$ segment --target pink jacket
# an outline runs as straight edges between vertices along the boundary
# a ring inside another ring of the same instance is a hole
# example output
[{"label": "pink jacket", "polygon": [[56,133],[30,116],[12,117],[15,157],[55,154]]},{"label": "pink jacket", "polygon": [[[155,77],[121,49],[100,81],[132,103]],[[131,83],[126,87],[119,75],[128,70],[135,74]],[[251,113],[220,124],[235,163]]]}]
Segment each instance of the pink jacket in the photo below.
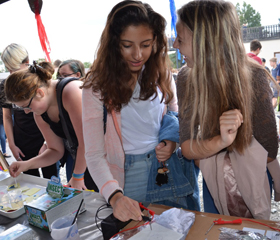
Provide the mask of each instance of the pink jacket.
[{"label": "pink jacket", "polygon": [[[267,174],[267,168],[272,169],[271,174],[276,184],[274,184],[275,198],[279,201],[280,188],[279,175],[279,164],[277,159],[267,165],[267,152],[258,142],[254,137],[251,144],[241,156],[238,152],[234,151],[229,154],[231,162],[238,188],[244,201],[255,219],[269,219],[271,206],[270,189]],[[225,215],[229,215],[226,197],[223,170],[224,158],[226,153],[225,151],[200,161],[200,168],[219,213]]]},{"label": "pink jacket", "polygon": [[121,129],[121,118],[120,113],[115,113],[116,118],[115,123],[111,114],[107,114],[106,134],[104,136],[103,121],[103,103],[100,99],[100,93],[92,93],[92,88],[82,90],[82,114],[83,128],[85,147],[85,156],[88,169],[93,179],[97,185],[101,194],[105,197],[107,202],[109,197],[116,189],[122,190],[124,186],[124,160],[125,158],[121,140],[116,129]]},{"label": "pink jacket", "polygon": [[[82,113],[83,129],[85,148],[85,156],[88,169],[92,177],[99,189],[100,193],[104,196],[107,202],[111,194],[117,189],[123,190],[124,186],[124,166],[125,156],[122,144],[121,135],[121,114],[116,112],[107,115],[106,133],[104,136],[103,121],[103,103],[100,99],[100,93],[93,93],[91,88],[87,89],[83,88],[82,95]],[[174,81],[172,81],[171,87],[175,96],[169,104],[169,106],[171,111],[178,111],[176,88]]]}]

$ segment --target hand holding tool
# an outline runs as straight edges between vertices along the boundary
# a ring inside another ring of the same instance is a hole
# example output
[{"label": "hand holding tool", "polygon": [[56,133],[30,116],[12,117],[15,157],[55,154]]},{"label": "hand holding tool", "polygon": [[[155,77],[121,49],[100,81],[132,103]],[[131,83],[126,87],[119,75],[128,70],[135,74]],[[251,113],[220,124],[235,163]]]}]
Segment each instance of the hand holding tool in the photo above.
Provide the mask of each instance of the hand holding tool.
[{"label": "hand holding tool", "polygon": [[155,212],[145,207],[144,207],[142,203],[139,203],[140,208],[148,211],[149,216],[142,216],[142,220],[146,222],[147,221],[149,221],[150,228],[152,231],[151,221],[153,220],[155,213]]}]

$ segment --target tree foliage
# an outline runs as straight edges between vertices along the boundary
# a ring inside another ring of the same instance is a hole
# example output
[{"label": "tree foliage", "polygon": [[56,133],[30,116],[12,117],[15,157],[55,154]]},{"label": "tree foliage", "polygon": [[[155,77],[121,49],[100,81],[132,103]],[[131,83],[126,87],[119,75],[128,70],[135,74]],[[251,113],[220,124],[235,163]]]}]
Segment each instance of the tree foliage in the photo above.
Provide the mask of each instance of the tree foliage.
[{"label": "tree foliage", "polygon": [[181,56],[181,60],[177,60],[176,62],[177,55],[176,52],[174,53],[172,53],[168,55],[171,62],[171,66],[174,68],[181,68],[184,64],[183,62],[182,64],[183,58],[182,54]]},{"label": "tree foliage", "polygon": [[91,63],[89,62],[85,62],[83,63],[85,68],[90,68],[91,67]]},{"label": "tree foliage", "polygon": [[246,3],[247,2],[243,2],[243,6],[241,7],[239,3],[236,4],[236,9],[239,17],[240,23],[240,25],[247,25],[247,27],[257,27],[261,26],[261,16],[259,12],[256,12],[256,11],[251,5]]}]

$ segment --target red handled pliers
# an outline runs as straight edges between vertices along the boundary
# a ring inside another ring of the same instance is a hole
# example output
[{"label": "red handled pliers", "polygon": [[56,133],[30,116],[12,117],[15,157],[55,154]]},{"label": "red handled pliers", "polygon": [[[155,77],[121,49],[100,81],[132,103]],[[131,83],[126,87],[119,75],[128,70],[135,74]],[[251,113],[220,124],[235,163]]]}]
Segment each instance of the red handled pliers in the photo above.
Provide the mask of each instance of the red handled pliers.
[{"label": "red handled pliers", "polygon": [[147,211],[149,215],[150,216],[142,216],[142,220],[146,222],[148,221],[151,229],[152,231],[151,222],[154,218],[155,212],[149,209],[142,205],[144,204],[140,203],[139,204],[140,208],[146,210],[147,210]]}]

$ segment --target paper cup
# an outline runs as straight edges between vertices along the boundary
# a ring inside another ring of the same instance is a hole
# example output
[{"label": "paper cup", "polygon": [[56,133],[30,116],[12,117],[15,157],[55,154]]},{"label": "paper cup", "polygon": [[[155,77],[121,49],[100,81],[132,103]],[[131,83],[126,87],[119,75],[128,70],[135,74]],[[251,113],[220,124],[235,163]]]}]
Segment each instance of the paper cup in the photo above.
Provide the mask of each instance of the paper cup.
[{"label": "paper cup", "polygon": [[74,215],[67,215],[69,216],[62,217],[54,221],[51,225],[51,237],[56,240],[63,240],[65,239],[78,240],[80,239],[78,231],[77,223],[77,219],[73,225],[71,225],[73,221],[74,217]]}]

